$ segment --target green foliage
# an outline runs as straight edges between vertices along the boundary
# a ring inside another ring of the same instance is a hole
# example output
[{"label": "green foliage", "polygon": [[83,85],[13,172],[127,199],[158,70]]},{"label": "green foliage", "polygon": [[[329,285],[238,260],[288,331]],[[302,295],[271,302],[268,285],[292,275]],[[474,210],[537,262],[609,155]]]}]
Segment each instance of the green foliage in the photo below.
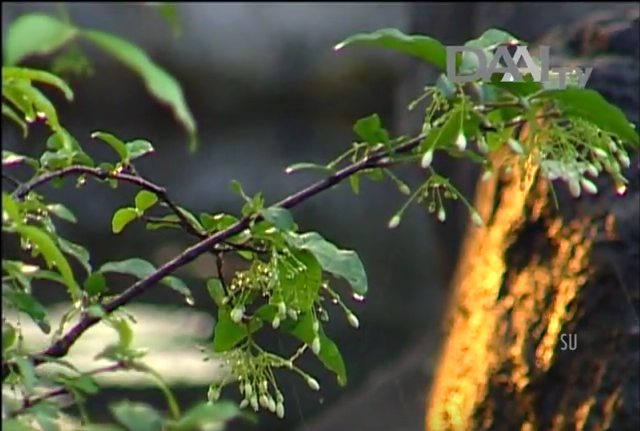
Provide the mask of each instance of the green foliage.
[{"label": "green foliage", "polygon": [[[26,352],[19,325],[2,317],[3,381],[22,387],[26,399],[12,407],[1,425],[11,430],[31,429],[34,420],[42,430],[54,429],[60,408],[49,401],[55,394],[34,395],[39,385],[54,384],[73,397],[83,421],[82,430],[128,430],[132,431],[209,429],[236,417],[252,418],[245,411],[265,409],[283,418],[286,404],[274,371],[281,367],[300,376],[312,390],[320,390],[320,383],[297,365],[297,360],[309,350],[345,386],[348,374],[338,347],[325,332],[323,324],[329,320],[328,303],[339,306],[351,327],[359,327],[358,317],[344,304],[334,279],[346,280],[355,299],[362,299],[369,289],[364,266],[356,252],[340,248],[316,232],[301,232],[289,209],[347,179],[358,194],[362,177],[377,181],[389,178],[408,199],[390,218],[389,228],[397,228],[407,207],[413,202],[422,203],[442,221],[446,219],[444,199],[460,200],[469,210],[472,221],[481,227],[481,217],[450,181],[433,170],[433,153],[440,151],[481,164],[487,176],[499,169],[510,169],[517,164],[532,166],[548,179],[563,178],[576,197],[581,191],[598,192],[590,178],[606,172],[622,187],[625,181],[620,168],[630,163],[624,144],[638,148],[638,135],[621,113],[593,91],[580,89],[550,90],[540,83],[475,82],[456,86],[443,76],[411,106],[429,98],[421,131],[414,136],[392,138],[376,113],[355,122],[354,131],[360,141],[328,164],[300,163],[287,168],[287,174],[302,169],[318,169],[326,173],[326,178],[275,204],[267,205],[261,193],[249,196],[237,181],[231,187],[244,201],[239,216],[223,213],[195,215],[169,198],[166,190],[141,177],[133,165],[137,158],[153,152],[152,144],[144,140],[125,141],[108,132],[95,132],[90,136],[112,146],[117,163],[94,163],[71,133],[60,124],[54,105],[36,88],[43,85],[55,86],[71,101],[74,92],[56,74],[12,66],[28,56],[54,52],[79,37],[90,40],[138,72],[154,96],[169,104],[191,135],[196,129],[178,84],[139,49],[118,38],[91,30],[84,30],[45,15],[25,15],[9,28],[2,73],[3,114],[26,132],[37,117],[46,120],[52,132],[43,155],[38,159],[2,150],[3,169],[26,164],[32,171],[32,178],[24,182],[16,181],[14,190],[2,193],[2,232],[17,239],[29,256],[23,260],[3,258],[2,311],[14,310],[31,318],[45,334],[52,330],[46,309],[36,298],[41,279],[51,281],[67,290],[71,303],[48,348],[40,352]],[[205,402],[183,412],[161,375],[144,363],[146,352],[133,347],[135,324],[121,308],[160,283],[178,292],[192,305],[192,289],[205,289],[209,293],[211,312],[217,316],[213,338],[201,346],[204,360],[220,361],[229,374],[211,382]],[[114,186],[125,181],[140,188],[131,204],[114,212],[111,229],[116,235],[141,220],[149,231],[178,228],[199,241],[159,268],[137,257],[106,263],[94,270],[87,249],[60,237],[53,219],[77,224],[73,211],[38,194],[38,187],[77,176],[79,188],[91,179]],[[167,400],[168,414],[148,405],[124,400],[109,406],[115,424],[90,424],[82,400],[100,390],[93,376],[119,370],[139,371],[151,376]],[[407,36],[394,29],[347,38],[339,47],[361,43],[399,50],[443,68],[446,62],[443,44],[427,36]],[[110,365],[81,373],[62,358],[85,330],[103,321],[117,333],[119,340],[95,355]],[[186,283],[173,274],[203,253],[214,255],[218,277]],[[256,333],[274,330],[301,342],[293,354],[268,351],[256,341]],[[427,179],[413,190],[393,174],[392,168],[405,163],[428,170]],[[492,29],[468,44],[490,50],[514,37]],[[218,400],[223,386],[234,383],[244,398],[239,406]],[[135,278],[131,285],[121,293],[109,292],[109,278],[115,273]],[[57,363],[67,371],[52,378],[42,377],[35,369],[45,363]],[[243,267],[230,276],[224,271],[225,257],[232,252],[244,260]],[[527,141],[519,140],[518,129],[526,124],[531,128]],[[457,66],[471,70],[475,66],[462,56]],[[81,264],[80,272],[69,265],[68,255]],[[492,154],[500,152],[502,163],[496,166]],[[79,316],[79,323],[66,328],[73,316]]]}]

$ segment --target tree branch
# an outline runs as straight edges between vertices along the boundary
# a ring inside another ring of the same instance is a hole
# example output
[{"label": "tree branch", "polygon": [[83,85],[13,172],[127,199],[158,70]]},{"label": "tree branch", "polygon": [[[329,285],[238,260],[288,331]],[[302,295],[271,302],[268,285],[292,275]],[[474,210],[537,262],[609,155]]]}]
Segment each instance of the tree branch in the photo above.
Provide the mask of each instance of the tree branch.
[{"label": "tree branch", "polygon": [[[145,292],[155,284],[181,267],[189,263],[207,251],[239,234],[250,226],[252,220],[260,220],[260,217],[245,216],[233,225],[200,241],[157,269],[154,273],[136,282],[114,299],[104,304],[103,309],[108,314],[127,304]],[[348,166],[296,193],[278,202],[273,206],[289,209],[333,187],[353,175],[367,169],[375,168],[388,162],[391,154],[384,149],[380,149],[362,159]],[[85,173],[97,176],[116,178],[136,184],[166,198],[165,190],[141,178],[125,174],[115,174],[81,166],[73,166],[57,172],[43,175],[28,183],[14,194],[23,196],[34,188],[54,178],[76,173]],[[85,313],[79,321],[64,335],[45,350],[34,356],[34,367],[42,364],[47,356],[59,358],[65,356],[73,344],[81,337],[84,332],[102,319]],[[424,138],[424,133],[395,148],[392,155],[404,154],[416,148]],[[12,364],[2,363],[2,376],[3,380],[9,375]]]}]

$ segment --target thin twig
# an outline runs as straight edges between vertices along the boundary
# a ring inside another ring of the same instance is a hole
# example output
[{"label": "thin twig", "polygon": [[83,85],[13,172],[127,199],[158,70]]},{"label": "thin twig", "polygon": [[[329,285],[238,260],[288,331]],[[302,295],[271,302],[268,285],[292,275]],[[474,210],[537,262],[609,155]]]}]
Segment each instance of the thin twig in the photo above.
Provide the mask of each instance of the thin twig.
[{"label": "thin twig", "polygon": [[[226,229],[214,233],[210,236],[187,249],[146,277],[137,281],[115,298],[103,305],[104,312],[108,314],[127,304],[145,292],[165,277],[185,265],[191,262],[204,253],[249,228],[252,222],[261,220],[260,216],[256,217],[249,215],[244,217]],[[391,156],[387,151],[381,149],[333,174],[278,202],[273,206],[289,209],[331,188],[360,171],[378,167],[379,162],[385,163]],[[82,318],[63,336],[42,352],[33,357],[34,367],[44,363],[46,357],[53,357],[58,358],[66,356],[72,345],[81,337],[83,333],[102,319],[85,313]],[[30,190],[56,177],[60,177],[72,173],[90,173],[100,177],[106,176],[131,182],[165,197],[165,190],[141,178],[123,174],[110,174],[90,168],[74,166],[66,169],[66,174],[52,173],[47,177],[39,177],[21,189],[20,193],[25,194]],[[426,135],[422,134],[395,148],[393,154],[404,154],[416,148]],[[12,367],[12,363],[2,363],[2,376],[3,380],[8,376]]]}]

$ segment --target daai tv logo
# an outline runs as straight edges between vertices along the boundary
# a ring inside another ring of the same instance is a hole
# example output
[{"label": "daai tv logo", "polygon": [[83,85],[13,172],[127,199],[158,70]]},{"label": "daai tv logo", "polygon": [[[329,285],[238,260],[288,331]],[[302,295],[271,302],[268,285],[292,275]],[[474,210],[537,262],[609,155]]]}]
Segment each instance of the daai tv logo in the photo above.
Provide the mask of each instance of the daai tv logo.
[{"label": "daai tv logo", "polygon": [[503,73],[502,82],[525,82],[524,74],[529,74],[534,81],[543,83],[546,89],[564,89],[569,84],[584,88],[593,69],[594,68],[562,67],[550,68],[550,47],[546,46],[539,47],[539,54],[537,59],[532,56],[527,47],[515,42],[513,43],[499,45],[493,49],[484,49],[472,46],[452,46],[446,47],[447,59],[447,77],[454,83],[472,82],[481,79],[486,82],[490,82],[493,74],[498,73]]}]

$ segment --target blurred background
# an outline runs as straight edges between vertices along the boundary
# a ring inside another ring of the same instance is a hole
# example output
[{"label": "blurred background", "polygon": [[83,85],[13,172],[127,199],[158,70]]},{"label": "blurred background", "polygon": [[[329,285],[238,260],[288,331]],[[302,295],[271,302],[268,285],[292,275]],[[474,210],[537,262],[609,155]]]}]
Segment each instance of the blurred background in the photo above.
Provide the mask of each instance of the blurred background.
[{"label": "blurred background", "polygon": [[[152,142],[157,153],[140,159],[135,166],[144,177],[168,188],[175,201],[194,212],[238,212],[242,202],[230,191],[229,182],[236,178],[250,195],[262,190],[267,202],[274,202],[321,177],[307,172],[285,175],[284,167],[296,162],[326,163],[351,146],[353,122],[375,111],[392,134],[417,133],[421,113],[410,114],[406,107],[436,76],[434,71],[406,57],[389,52],[356,47],[334,52],[333,46],[351,34],[393,27],[407,33],[429,34],[450,45],[466,41],[490,27],[499,27],[526,41],[534,41],[554,26],[563,26],[595,10],[625,7],[625,3],[606,2],[584,3],[431,3],[427,2],[357,3],[176,3],[182,33],[178,38],[157,10],[139,3],[69,3],[64,7],[76,26],[111,32],[136,44],[180,81],[199,128],[199,147],[195,155],[187,152],[187,138],[167,108],[152,100],[138,77],[116,61],[86,45],[80,46],[95,68],[93,76],[72,78],[76,101],[57,103],[62,121],[92,157],[111,160],[111,148],[88,137],[94,130],[108,131],[125,140],[143,138]],[[388,220],[405,201],[391,181],[364,185],[356,197],[345,183],[292,211],[302,230],[316,230],[342,247],[357,250],[369,274],[370,292],[364,301],[347,300],[362,322],[359,330],[351,329],[338,311],[325,330],[343,352],[350,384],[342,389],[310,354],[302,363],[322,384],[321,392],[311,392],[302,380],[284,374],[281,381],[287,403],[285,420],[262,414],[258,424],[234,423],[231,430],[290,431],[416,431],[424,429],[424,402],[439,347],[441,322],[446,304],[448,285],[467,217],[462,204],[449,208],[447,223],[440,225],[423,207],[412,207],[394,232],[386,228]],[[206,396],[206,387],[217,371],[214,363],[203,363],[194,341],[210,339],[215,311],[202,280],[215,274],[215,262],[203,257],[178,274],[191,285],[196,305],[188,307],[175,292],[159,286],[129,309],[138,317],[136,344],[150,348],[149,362],[173,384],[184,408]],[[127,185],[114,189],[90,181],[78,190],[70,181],[63,189],[47,189],[47,196],[70,207],[80,221],[77,225],[59,224],[62,235],[90,249],[93,265],[140,256],[159,266],[193,242],[186,234],[130,227],[117,237],[109,229],[113,211],[131,202],[136,191]],[[110,375],[101,381],[107,389],[87,404],[96,419],[108,420],[107,402],[125,397],[165,406],[160,392],[132,373]],[[116,337],[105,327],[96,327],[71,351],[71,359],[82,368],[93,368],[91,355]],[[35,134],[24,145],[17,128],[3,121],[1,148],[36,154],[42,151],[45,134]],[[21,14],[37,11],[60,15],[56,3],[2,3],[2,33]],[[472,193],[476,174],[469,166],[438,160],[442,172],[451,176],[465,194]],[[52,317],[61,315],[63,295],[51,286],[44,285],[38,294],[51,308]],[[35,349],[44,346],[48,339],[24,322]],[[421,180],[419,169],[408,169],[397,174],[412,185]],[[287,341],[268,335],[263,341],[270,350],[279,350]],[[47,66],[50,58],[31,59],[28,65]],[[122,278],[113,290],[124,289],[130,280]],[[348,289],[340,284],[339,289],[348,297]]]}]

